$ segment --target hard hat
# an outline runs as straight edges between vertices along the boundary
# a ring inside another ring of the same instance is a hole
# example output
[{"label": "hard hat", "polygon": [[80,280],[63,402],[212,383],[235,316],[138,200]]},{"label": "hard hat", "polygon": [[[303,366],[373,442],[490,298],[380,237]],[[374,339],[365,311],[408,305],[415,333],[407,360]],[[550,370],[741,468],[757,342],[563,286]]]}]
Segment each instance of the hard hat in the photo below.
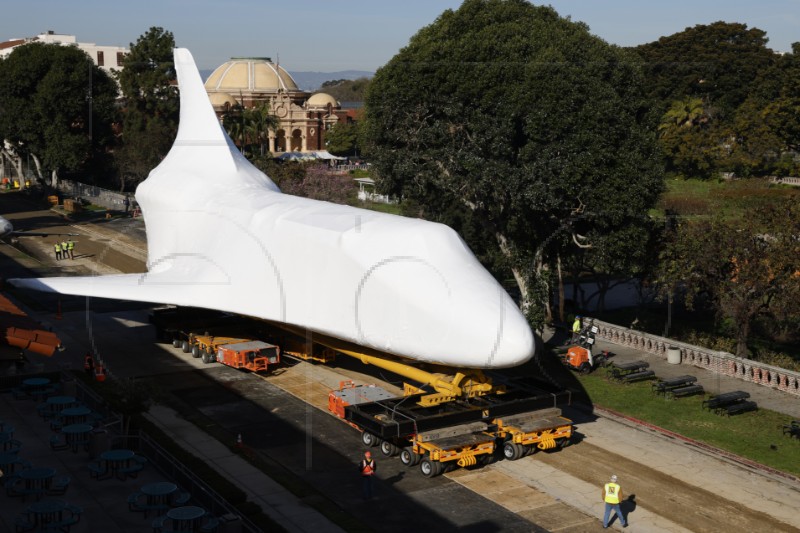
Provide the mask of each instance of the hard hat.
[{"label": "hard hat", "polygon": [[578,319],[579,319],[583,317],[580,315],[576,315],[575,318]]},{"label": "hard hat", "polygon": [[611,482],[615,482],[617,481],[617,477],[616,475],[612,475],[610,479],[611,479]]}]

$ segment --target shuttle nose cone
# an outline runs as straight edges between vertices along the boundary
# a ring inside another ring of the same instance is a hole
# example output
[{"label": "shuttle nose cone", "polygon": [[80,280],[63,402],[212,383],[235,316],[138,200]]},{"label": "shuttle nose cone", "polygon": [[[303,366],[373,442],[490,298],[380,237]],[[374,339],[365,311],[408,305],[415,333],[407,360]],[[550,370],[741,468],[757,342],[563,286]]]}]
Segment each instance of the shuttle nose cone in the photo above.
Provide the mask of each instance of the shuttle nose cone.
[{"label": "shuttle nose cone", "polygon": [[528,361],[534,355],[535,347],[535,339],[530,326],[518,307],[509,299],[505,300],[500,326],[498,330],[498,340],[497,347],[490,365],[494,368],[502,368],[518,366]]}]

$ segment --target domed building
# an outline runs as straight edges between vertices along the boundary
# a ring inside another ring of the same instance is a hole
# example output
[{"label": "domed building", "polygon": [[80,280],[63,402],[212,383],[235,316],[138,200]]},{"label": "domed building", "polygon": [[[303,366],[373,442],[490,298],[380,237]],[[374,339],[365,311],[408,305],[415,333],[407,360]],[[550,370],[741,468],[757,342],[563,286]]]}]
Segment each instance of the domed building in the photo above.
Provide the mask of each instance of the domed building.
[{"label": "domed building", "polygon": [[291,151],[310,152],[325,150],[324,133],[341,120],[350,121],[353,117],[341,109],[340,104],[330,95],[323,93],[312,94],[300,89],[290,74],[278,64],[273,63],[268,57],[234,58],[215,69],[205,82],[205,87],[215,111],[221,117],[237,105],[250,109],[267,103],[279,122],[279,129],[269,132],[269,151],[278,154]]}]

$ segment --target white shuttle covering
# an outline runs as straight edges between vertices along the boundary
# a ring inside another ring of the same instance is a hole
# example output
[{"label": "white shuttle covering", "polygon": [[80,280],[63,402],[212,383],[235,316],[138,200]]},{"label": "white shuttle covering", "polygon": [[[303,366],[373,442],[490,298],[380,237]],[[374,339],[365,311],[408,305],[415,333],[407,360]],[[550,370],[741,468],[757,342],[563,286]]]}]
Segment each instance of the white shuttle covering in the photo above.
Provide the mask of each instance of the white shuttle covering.
[{"label": "white shuttle covering", "polygon": [[455,231],[444,225],[282,194],[274,183],[242,156],[222,129],[210,103],[190,52],[181,48],[174,51],[181,98],[180,126],[177,138],[168,155],[135,192],[147,226],[149,263],[147,273],[116,276],[11,280],[17,286],[63,293],[210,308],[286,323],[404,357],[449,365],[487,368],[519,365],[533,356],[534,344],[531,329],[513,301],[476,259]]}]

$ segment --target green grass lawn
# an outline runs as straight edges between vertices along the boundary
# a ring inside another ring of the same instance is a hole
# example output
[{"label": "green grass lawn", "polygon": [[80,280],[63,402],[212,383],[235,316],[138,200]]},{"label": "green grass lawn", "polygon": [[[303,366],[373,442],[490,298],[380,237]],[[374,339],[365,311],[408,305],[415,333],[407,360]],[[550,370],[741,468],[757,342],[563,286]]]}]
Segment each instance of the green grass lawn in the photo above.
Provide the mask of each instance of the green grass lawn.
[{"label": "green grass lawn", "polygon": [[722,449],[781,471],[800,476],[800,440],[782,435],[782,426],[792,421],[789,416],[764,409],[732,416],[718,415],[701,408],[703,397],[699,396],[666,401],[661,395],[652,395],[650,383],[619,384],[605,379],[605,372],[601,370],[589,375],[578,378],[594,404],[613,410],[685,436]]},{"label": "green grass lawn", "polygon": [[666,190],[662,195],[652,215],[660,218],[667,209],[683,216],[703,216],[715,213],[720,213],[732,217],[740,217],[757,206],[771,203],[778,199],[795,197],[800,199],[800,188],[783,185],[772,184],[760,179],[749,179],[729,181],[707,180],[673,178],[666,181]]}]

